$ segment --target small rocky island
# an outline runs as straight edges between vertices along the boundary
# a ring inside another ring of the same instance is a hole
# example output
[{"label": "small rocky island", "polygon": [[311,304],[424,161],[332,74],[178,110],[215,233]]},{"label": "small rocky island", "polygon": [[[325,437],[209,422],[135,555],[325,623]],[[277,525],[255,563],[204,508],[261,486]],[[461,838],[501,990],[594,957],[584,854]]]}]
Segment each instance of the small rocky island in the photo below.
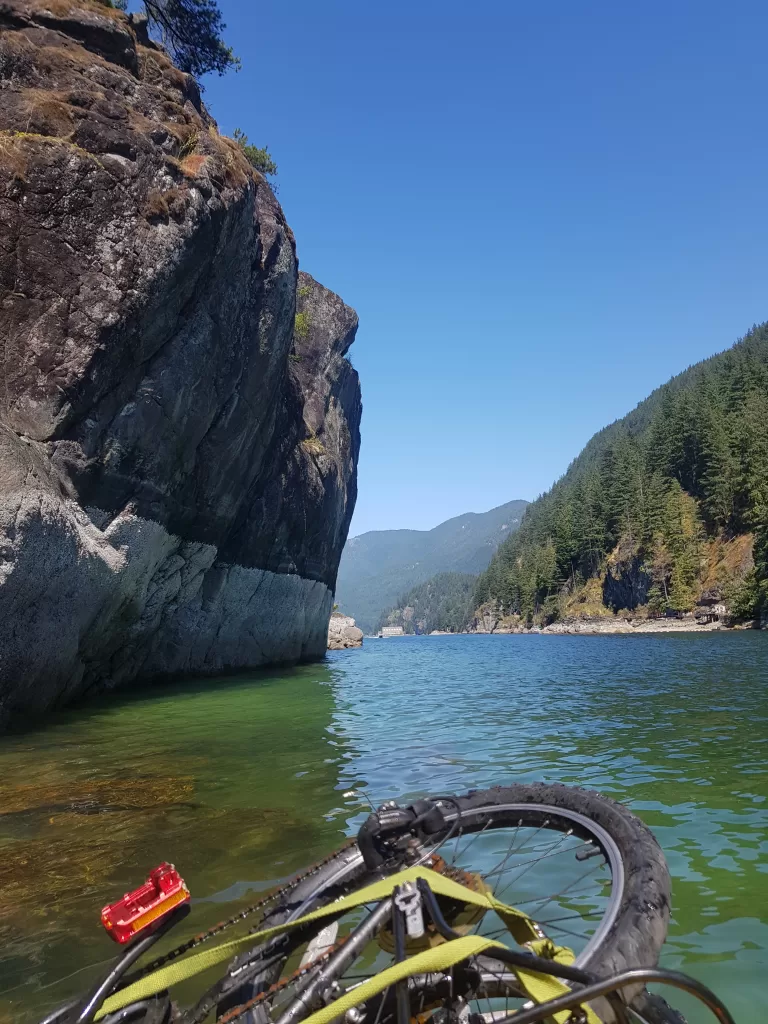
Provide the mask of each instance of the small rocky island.
[{"label": "small rocky island", "polygon": [[3,386],[0,402],[0,723],[137,679],[225,670],[323,657],[340,556],[355,502],[361,404],[358,376],[345,356],[356,335],[357,316],[341,299],[298,269],[295,239],[267,179],[251,166],[240,144],[221,135],[204,105],[194,78],[178,70],[137,20],[98,0],[5,0],[0,10],[0,184]]},{"label": "small rocky island", "polygon": [[356,626],[355,619],[334,611],[331,616],[329,623],[328,636],[328,650],[339,650],[358,647],[362,646],[364,633]]}]

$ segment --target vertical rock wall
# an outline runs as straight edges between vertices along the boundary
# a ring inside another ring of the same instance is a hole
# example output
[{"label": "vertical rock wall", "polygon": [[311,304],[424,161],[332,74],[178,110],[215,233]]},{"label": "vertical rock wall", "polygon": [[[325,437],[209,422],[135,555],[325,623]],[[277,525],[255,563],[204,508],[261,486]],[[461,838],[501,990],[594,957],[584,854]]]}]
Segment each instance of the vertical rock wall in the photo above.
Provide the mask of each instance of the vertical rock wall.
[{"label": "vertical rock wall", "polygon": [[194,80],[175,69],[163,51],[139,39],[129,17],[94,0],[5,0],[0,7],[0,462],[0,724],[17,713],[41,711],[77,696],[140,678],[176,673],[204,673],[322,656],[340,555],[354,506],[361,406],[358,377],[345,357],[358,325],[355,311],[298,269],[294,239],[271,189],[232,141],[221,136],[202,105]]}]

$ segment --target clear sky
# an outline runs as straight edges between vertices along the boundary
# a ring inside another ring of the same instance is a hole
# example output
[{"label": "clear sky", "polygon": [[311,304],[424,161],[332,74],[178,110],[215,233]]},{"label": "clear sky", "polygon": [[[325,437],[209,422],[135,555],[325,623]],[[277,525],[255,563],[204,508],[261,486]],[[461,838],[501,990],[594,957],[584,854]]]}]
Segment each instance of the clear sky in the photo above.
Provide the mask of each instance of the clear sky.
[{"label": "clear sky", "polygon": [[764,2],[519,2],[395,2],[221,0],[229,41],[243,60],[242,72],[206,80],[206,100],[224,132],[241,127],[257,145],[268,145],[279,167],[279,196],[297,238],[300,265],[358,310],[361,325],[351,357],[361,376],[364,405],[358,503],[351,534],[382,528],[427,528],[464,511],[482,511],[513,498],[533,498],[553,482],[596,430],[624,413],[670,376],[735,341],[751,324],[768,318],[766,239],[768,195],[765,69],[768,7]]}]

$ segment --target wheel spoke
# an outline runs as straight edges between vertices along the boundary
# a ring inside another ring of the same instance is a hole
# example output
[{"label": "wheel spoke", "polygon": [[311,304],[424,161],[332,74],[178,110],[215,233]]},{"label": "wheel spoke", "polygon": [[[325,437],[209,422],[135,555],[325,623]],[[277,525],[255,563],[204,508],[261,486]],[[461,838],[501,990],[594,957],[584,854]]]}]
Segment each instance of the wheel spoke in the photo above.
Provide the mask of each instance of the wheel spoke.
[{"label": "wheel spoke", "polygon": [[517,838],[519,831],[522,826],[522,819],[520,819],[510,842],[510,845],[507,853],[505,857],[487,873],[486,878],[494,874],[504,866],[514,851],[514,844]]},{"label": "wheel spoke", "polygon": [[564,921],[577,919],[582,920],[587,918],[598,917],[603,915],[598,911],[591,913],[581,913],[569,915],[561,917],[544,920],[537,918],[536,923],[542,927]]},{"label": "wheel spoke", "polygon": [[[543,897],[537,897],[524,900],[515,900],[515,906],[518,908],[541,902]],[[569,896],[580,895],[590,892],[594,892],[594,886],[590,886],[582,889],[569,889]],[[558,893],[552,898],[556,898],[560,894]]]},{"label": "wheel spoke", "polygon": [[[463,850],[463,851],[465,857],[468,851],[487,830],[493,824],[493,819],[491,817],[485,825],[485,826],[473,835]],[[458,859],[458,848],[455,855]]]},{"label": "wheel spoke", "polygon": [[382,994],[381,999],[379,1004],[379,1008],[375,1019],[373,1024],[379,1024],[386,1000],[387,994],[390,989],[386,989]]},{"label": "wheel spoke", "polygon": [[[571,850],[559,850],[556,852],[550,852],[539,857],[520,862],[515,868],[526,865],[533,866],[554,856],[559,856],[567,852],[571,852]],[[516,876],[507,882],[506,888],[511,884],[527,873],[528,867],[526,870],[522,871]],[[562,840],[548,848],[553,851],[557,847],[569,836],[565,835]],[[486,879],[492,876],[490,874],[482,876]],[[585,843],[581,845],[589,845]]]},{"label": "wheel spoke", "polygon": [[[538,853],[544,851],[548,851],[554,848],[554,846],[559,845],[566,839],[573,835],[573,831],[569,830],[561,835],[558,840],[553,840],[542,846],[534,846],[527,850],[527,843],[524,843],[513,851],[520,854]],[[498,873],[494,870],[487,873],[487,878]],[[582,845],[589,845],[591,841],[582,841]]]},{"label": "wheel spoke", "polygon": [[579,876],[575,881],[566,886],[558,892],[548,897],[535,902],[541,903],[544,907],[573,888],[571,887],[586,877],[593,875],[602,865],[598,865]]},{"label": "wheel spoke", "polygon": [[459,846],[461,839],[463,835],[463,830],[461,826],[456,837],[455,844],[451,861],[451,866],[455,865]]},{"label": "wheel spoke", "polygon": [[561,933],[581,940],[585,939],[583,934],[569,929],[564,928],[561,926],[557,926],[552,929],[555,933]]}]

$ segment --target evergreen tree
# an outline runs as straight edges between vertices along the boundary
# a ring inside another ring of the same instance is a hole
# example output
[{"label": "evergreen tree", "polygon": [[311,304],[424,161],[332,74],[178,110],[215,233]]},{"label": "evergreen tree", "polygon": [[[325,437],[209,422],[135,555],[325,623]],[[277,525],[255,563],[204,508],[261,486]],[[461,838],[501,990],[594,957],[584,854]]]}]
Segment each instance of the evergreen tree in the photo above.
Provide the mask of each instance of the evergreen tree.
[{"label": "evergreen tree", "polygon": [[676,480],[671,483],[668,493],[664,528],[665,538],[671,557],[671,565],[669,591],[669,604],[674,610],[681,611],[691,609],[693,602],[693,586],[698,576],[700,567],[699,563],[702,532],[695,501],[682,488]]},{"label": "evergreen tree", "polygon": [[722,415],[713,414],[708,417],[704,436],[702,441],[703,467],[701,482],[702,504],[704,513],[711,526],[716,530],[727,528],[733,524],[736,511],[736,493],[738,473],[738,461],[731,449],[726,420]]},{"label": "evergreen tree", "polygon": [[650,588],[648,604],[651,611],[659,613],[670,607],[670,583],[673,565],[673,559],[662,533],[658,532],[654,536],[648,550],[647,559],[643,567],[653,583]]},{"label": "evergreen tree", "polygon": [[562,491],[557,494],[554,502],[552,530],[554,556],[556,567],[556,583],[560,585],[569,585],[573,588],[576,584],[577,566],[579,559],[579,551],[573,505]]},{"label": "evergreen tree", "polygon": [[650,472],[646,479],[645,491],[646,499],[646,508],[643,538],[643,547],[653,548],[659,537],[663,536],[664,524],[664,513],[666,502],[666,494],[668,482],[659,472]]},{"label": "evergreen tree", "polygon": [[755,617],[765,618],[768,614],[768,510],[764,509],[755,533],[754,558],[755,594],[754,609]]},{"label": "evergreen tree", "polygon": [[239,60],[224,42],[222,36],[225,26],[216,0],[144,0],[144,8],[150,29],[160,40],[169,52],[177,67],[183,71],[198,77],[212,71],[221,74],[233,68],[239,68]]},{"label": "evergreen tree", "polygon": [[764,391],[753,391],[748,394],[734,427],[735,447],[739,457],[737,499],[738,525],[745,529],[753,529],[762,521],[763,511],[768,505],[768,388]]}]

